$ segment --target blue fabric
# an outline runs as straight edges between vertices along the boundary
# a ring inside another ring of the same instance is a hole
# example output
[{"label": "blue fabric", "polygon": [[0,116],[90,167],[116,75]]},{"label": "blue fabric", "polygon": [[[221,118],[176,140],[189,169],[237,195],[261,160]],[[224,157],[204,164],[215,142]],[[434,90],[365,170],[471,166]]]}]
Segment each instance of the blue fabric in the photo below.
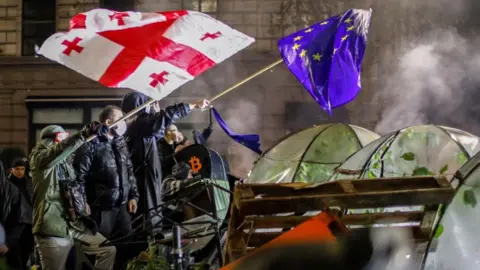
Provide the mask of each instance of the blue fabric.
[{"label": "blue fabric", "polygon": [[371,10],[351,9],[342,14],[331,17],[324,21],[313,25],[283,38],[278,41],[278,48],[285,63],[289,69],[322,108],[331,114],[332,109],[339,107],[353,100],[361,90],[361,83],[360,72],[366,46],[368,29],[370,24]]},{"label": "blue fabric", "polygon": [[259,135],[255,134],[238,134],[232,131],[221,117],[220,115],[215,108],[212,108],[213,115],[220,126],[230,138],[255,152],[259,154],[263,153],[260,149],[260,139]]}]

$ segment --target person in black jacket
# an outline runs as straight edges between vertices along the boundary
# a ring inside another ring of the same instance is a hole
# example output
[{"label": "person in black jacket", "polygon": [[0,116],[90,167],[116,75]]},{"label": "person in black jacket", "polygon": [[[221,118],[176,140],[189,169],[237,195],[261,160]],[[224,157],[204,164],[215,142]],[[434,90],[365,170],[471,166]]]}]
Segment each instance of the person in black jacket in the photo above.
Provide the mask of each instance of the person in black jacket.
[{"label": "person in black jacket", "polygon": [[13,269],[26,269],[27,262],[33,249],[32,218],[32,199],[33,189],[32,180],[24,173],[27,166],[27,158],[22,158],[24,159],[15,160],[10,169],[10,173],[8,179],[12,185],[12,210],[9,216],[9,221],[7,227],[7,245],[8,249],[7,256],[9,266]]},{"label": "person in black jacket", "polygon": [[[162,175],[166,176],[171,174],[173,166],[176,164],[174,158],[174,154],[180,151],[184,148],[192,144],[191,141],[186,138],[183,133],[178,130],[177,126],[172,124],[173,125],[168,126],[166,130],[165,135],[157,140],[157,146],[159,153],[160,160],[162,168]],[[201,132],[194,130],[192,133],[194,140],[194,144],[206,144],[206,143],[212,132],[212,121],[210,118],[210,124]]]},{"label": "person in black jacket", "polygon": [[[192,104],[186,104],[182,103],[167,107],[162,111],[157,101],[133,117],[129,122],[129,126],[126,134],[127,140],[131,155],[133,165],[141,200],[138,206],[138,214],[142,214],[146,223],[147,228],[152,229],[160,224],[161,219],[157,211],[148,211],[159,206],[161,201],[162,175],[161,166],[157,149],[156,138],[164,137],[165,129],[175,121],[185,117],[192,109],[199,108],[205,108],[210,105],[208,100],[201,100]],[[147,102],[150,98],[138,92],[132,91],[123,98],[122,105],[122,110],[127,113]]]},{"label": "person in black jacket", "polygon": [[[80,183],[84,183],[87,196],[87,201],[90,207],[91,215],[97,223],[99,232],[107,238],[111,238],[112,235],[121,236],[126,236],[132,231],[131,218],[130,214],[135,214],[137,210],[137,204],[139,197],[135,178],[128,148],[123,136],[126,131],[126,124],[123,120],[116,127],[112,128],[106,136],[97,138],[85,144],[75,152],[73,165],[76,172],[77,179]],[[115,106],[108,106],[101,111],[99,117],[99,121],[103,124],[108,126],[124,116],[121,109]]]}]

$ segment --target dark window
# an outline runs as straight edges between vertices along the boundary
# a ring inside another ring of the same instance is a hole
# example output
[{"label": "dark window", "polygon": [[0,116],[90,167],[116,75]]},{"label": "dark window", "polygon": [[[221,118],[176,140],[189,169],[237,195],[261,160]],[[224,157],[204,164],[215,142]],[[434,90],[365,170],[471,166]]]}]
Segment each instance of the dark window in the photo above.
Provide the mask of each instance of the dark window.
[{"label": "dark window", "polygon": [[208,13],[216,13],[217,11],[217,4],[218,0],[183,0],[183,9]]},{"label": "dark window", "polygon": [[56,4],[56,0],[44,0],[40,1],[36,0],[23,0],[22,11],[22,55],[27,56],[31,56],[35,54],[35,45],[40,47],[44,41],[56,31],[56,22],[55,18]]},{"label": "dark window", "polygon": [[101,0],[100,3],[100,7],[106,9],[114,10],[115,11],[130,11],[134,10],[134,0]]},{"label": "dark window", "polygon": [[[121,106],[122,97],[92,97],[72,98],[50,97],[27,97],[26,103],[29,113],[29,149],[31,150],[38,141],[41,130],[45,127],[53,124],[61,126],[72,134],[80,130],[84,125],[93,121],[98,121],[98,114],[106,105],[112,105]],[[178,128],[188,139],[193,140],[192,135],[193,130],[202,130],[208,125],[209,119],[207,112],[202,114],[190,115],[175,123]],[[162,107],[170,105],[161,103]]]}]

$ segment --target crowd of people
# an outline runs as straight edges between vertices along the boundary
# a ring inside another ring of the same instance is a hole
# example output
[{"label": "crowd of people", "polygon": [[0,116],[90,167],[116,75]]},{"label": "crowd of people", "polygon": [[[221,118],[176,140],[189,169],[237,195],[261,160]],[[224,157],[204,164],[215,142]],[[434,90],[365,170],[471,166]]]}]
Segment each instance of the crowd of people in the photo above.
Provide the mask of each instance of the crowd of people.
[{"label": "crowd of people", "polygon": [[[180,103],[161,109],[157,101],[125,121],[121,120],[124,114],[137,108],[148,101],[148,97],[138,92],[133,91],[124,97],[121,108],[107,105],[100,113],[97,121],[87,124],[77,134],[69,134],[59,125],[46,126],[40,133],[40,140],[28,156],[17,159],[11,164],[0,164],[0,194],[4,199],[4,204],[0,209],[0,217],[7,236],[6,243],[0,246],[0,255],[6,259],[10,269],[27,269],[27,265],[33,264],[38,260],[43,270],[60,270],[75,264],[72,248],[76,242],[86,256],[91,256],[97,269],[122,269],[133,255],[131,249],[109,244],[107,239],[132,236],[132,218],[141,216],[147,228],[155,229],[161,221],[161,215],[152,210],[161,204],[163,196],[163,178],[183,179],[176,174],[184,174],[186,180],[192,172],[186,163],[178,164],[172,154],[192,143],[172,123],[186,116],[194,109],[206,109],[209,105],[209,100],[201,100],[192,104]],[[204,143],[212,131],[210,125],[202,134],[194,132],[194,143]],[[94,140],[87,140],[95,135]],[[113,128],[108,127],[116,122]]]}]

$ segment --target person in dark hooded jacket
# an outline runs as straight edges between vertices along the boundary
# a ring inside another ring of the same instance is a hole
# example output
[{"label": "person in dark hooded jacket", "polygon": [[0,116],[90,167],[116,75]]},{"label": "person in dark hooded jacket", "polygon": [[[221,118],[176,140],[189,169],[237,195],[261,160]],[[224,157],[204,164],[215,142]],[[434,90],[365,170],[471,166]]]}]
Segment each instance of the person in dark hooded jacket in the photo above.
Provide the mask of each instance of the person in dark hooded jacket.
[{"label": "person in dark hooded jacket", "polygon": [[[186,116],[193,109],[203,109],[209,106],[209,100],[201,100],[192,104],[188,104],[182,103],[169,106],[161,110],[157,101],[133,117],[129,122],[129,126],[125,136],[131,153],[131,157],[139,193],[141,198],[138,206],[137,215],[144,215],[144,221],[148,220],[150,226],[154,227],[160,224],[159,210],[147,211],[160,205],[161,200],[162,186],[162,174],[160,161],[157,148],[156,139],[164,136],[165,129],[174,122]],[[132,91],[123,98],[122,105],[123,112],[127,113],[148,102],[149,98],[145,95],[135,91]]]},{"label": "person in dark hooded jacket", "polygon": [[33,243],[34,245],[32,230],[32,201],[33,187],[31,178],[26,175],[25,171],[28,163],[26,157],[24,158],[15,160],[11,166],[8,179],[12,185],[11,191],[12,193],[12,208],[6,228],[7,236],[7,245],[8,249],[7,256],[9,266],[13,269],[25,269],[31,252],[33,251]]}]

